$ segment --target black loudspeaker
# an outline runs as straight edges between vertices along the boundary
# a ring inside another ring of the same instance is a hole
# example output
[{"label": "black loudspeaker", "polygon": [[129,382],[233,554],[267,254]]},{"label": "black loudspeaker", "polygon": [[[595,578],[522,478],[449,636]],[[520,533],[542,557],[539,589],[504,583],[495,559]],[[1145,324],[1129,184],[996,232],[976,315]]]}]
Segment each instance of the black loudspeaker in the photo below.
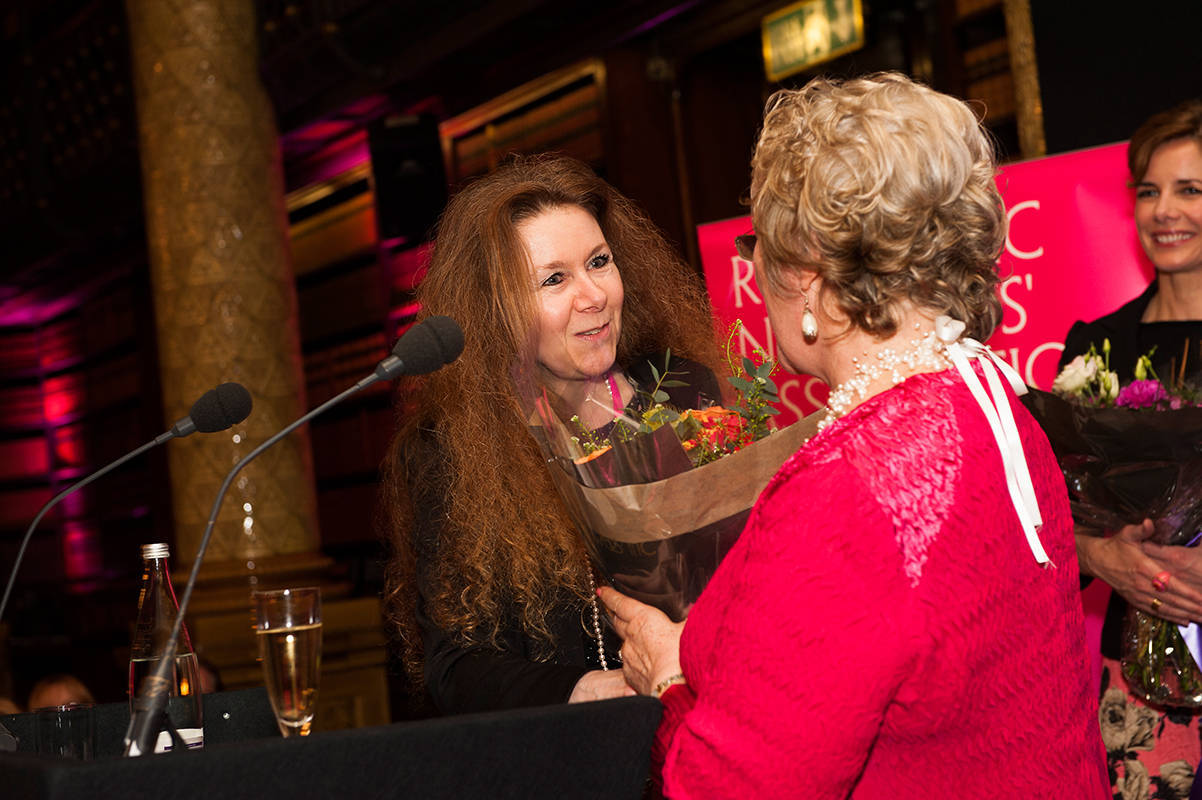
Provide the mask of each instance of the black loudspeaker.
[{"label": "black loudspeaker", "polygon": [[447,200],[447,184],[436,118],[428,114],[386,116],[371,123],[368,128],[368,142],[373,178],[379,240],[384,244],[416,243],[427,238]]}]

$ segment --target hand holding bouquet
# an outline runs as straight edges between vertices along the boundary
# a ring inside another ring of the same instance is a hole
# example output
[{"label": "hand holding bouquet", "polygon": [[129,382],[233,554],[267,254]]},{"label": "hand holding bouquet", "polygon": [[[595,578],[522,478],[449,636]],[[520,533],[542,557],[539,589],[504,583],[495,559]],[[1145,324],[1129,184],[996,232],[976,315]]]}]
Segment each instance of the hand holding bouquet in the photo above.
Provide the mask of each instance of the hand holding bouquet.
[{"label": "hand holding bouquet", "polygon": [[[1137,361],[1134,380],[1123,387],[1109,367],[1109,341],[1104,341],[1100,353],[1094,348],[1066,365],[1053,384],[1054,394],[1032,390],[1024,400],[1046,431],[1066,479],[1078,532],[1102,534],[1150,517],[1156,526],[1151,541],[1166,545],[1193,545],[1202,526],[1202,412],[1196,392],[1179,379],[1166,386],[1152,367],[1150,353]],[[1149,702],[1165,706],[1202,707],[1202,675],[1177,625],[1131,607],[1124,624],[1122,661],[1124,676],[1134,690],[1142,692]]]}]

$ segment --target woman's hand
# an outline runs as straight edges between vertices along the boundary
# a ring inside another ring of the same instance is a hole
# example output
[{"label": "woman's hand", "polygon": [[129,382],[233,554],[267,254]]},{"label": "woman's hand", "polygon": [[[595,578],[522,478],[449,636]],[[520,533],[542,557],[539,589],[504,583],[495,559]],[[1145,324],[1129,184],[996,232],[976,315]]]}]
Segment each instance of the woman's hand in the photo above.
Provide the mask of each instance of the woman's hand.
[{"label": "woman's hand", "polygon": [[577,682],[567,702],[572,703],[602,700],[634,695],[635,691],[627,683],[621,670],[613,669],[608,671],[600,670],[593,670],[585,673]]},{"label": "woman's hand", "polygon": [[623,640],[621,651],[626,682],[640,694],[649,695],[654,687],[669,677],[680,674],[679,643],[685,622],[674,623],[661,611],[607,587],[598,590],[598,595],[609,611],[615,629]]},{"label": "woman's hand", "polygon": [[[1105,538],[1078,534],[1076,538],[1078,554],[1082,571],[1102,579],[1132,605],[1151,615],[1182,624],[1202,618],[1202,554],[1193,548],[1158,545],[1145,541],[1155,532],[1151,521],[1146,519],[1142,524],[1125,526],[1112,536]],[[1162,572],[1168,572],[1170,576],[1162,591],[1156,588],[1155,580]]]},{"label": "woman's hand", "polygon": [[1168,572],[1168,577],[1163,590],[1157,593],[1162,602],[1158,616],[1177,620],[1177,616],[1165,610],[1174,609],[1180,612],[1181,625],[1193,621],[1202,621],[1202,552],[1197,547],[1167,546],[1143,540],[1141,547],[1144,554],[1160,566],[1162,572]]}]

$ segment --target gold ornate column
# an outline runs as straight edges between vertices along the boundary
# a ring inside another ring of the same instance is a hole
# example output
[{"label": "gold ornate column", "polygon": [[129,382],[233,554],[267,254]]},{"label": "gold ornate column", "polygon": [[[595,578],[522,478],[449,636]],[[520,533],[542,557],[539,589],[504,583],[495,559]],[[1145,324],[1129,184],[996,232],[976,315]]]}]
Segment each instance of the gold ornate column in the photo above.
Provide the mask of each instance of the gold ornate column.
[{"label": "gold ornate column", "polygon": [[1029,159],[1046,155],[1046,144],[1030,0],[1004,0],[1004,10],[1011,67],[1015,89],[1019,143],[1023,158]]},{"label": "gold ornate column", "polygon": [[[249,419],[226,434],[197,434],[169,445],[177,563],[191,565],[222,478],[240,458],[304,411],[304,383],[300,354],[296,297],[288,241],[281,161],[272,108],[259,77],[253,0],[126,0],[139,128],[146,219],[165,410],[170,420],[182,417],[200,394],[226,380],[244,384],[255,401]],[[329,562],[319,555],[312,465],[307,431],[303,428],[271,448],[239,474],[226,497],[201,572],[208,591],[198,592],[192,609],[245,607],[248,585],[312,580]]]}]

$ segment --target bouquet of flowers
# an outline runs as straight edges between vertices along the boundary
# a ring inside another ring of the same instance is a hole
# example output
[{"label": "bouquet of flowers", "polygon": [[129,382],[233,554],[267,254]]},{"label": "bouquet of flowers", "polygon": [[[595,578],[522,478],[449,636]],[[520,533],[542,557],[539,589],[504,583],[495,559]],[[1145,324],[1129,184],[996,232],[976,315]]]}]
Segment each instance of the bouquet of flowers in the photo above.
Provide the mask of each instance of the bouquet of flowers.
[{"label": "bouquet of flowers", "polygon": [[644,394],[644,409],[637,419],[619,414],[611,433],[603,439],[583,429],[575,418],[563,420],[555,413],[555,401],[543,390],[534,402],[530,429],[544,452],[552,478],[585,542],[594,563],[616,589],[659,608],[675,621],[682,621],[744,526],[757,496],[783,462],[815,431],[818,414],[777,431],[770,423],[777,391],[771,377],[774,364],[766,359],[757,364],[744,356],[729,379],[741,398],[733,409],[718,405],[697,409],[670,408],[665,389],[678,384],[670,367],[670,352],[661,366],[650,364],[654,385],[638,390]]},{"label": "bouquet of flowers", "polygon": [[[1023,399],[1047,433],[1066,479],[1077,531],[1101,534],[1150,518],[1155,524],[1154,542],[1169,545],[1194,545],[1202,528],[1202,409],[1197,392],[1180,378],[1166,385],[1153,370],[1150,353],[1138,359],[1134,381],[1122,387],[1109,365],[1109,340],[1099,353],[1096,348],[1066,365],[1053,383],[1053,394],[1034,390]],[[1124,622],[1122,653],[1123,674],[1132,689],[1142,693],[1147,701],[1162,706],[1202,707],[1202,674],[1181,633],[1189,630],[1131,607]]]}]

